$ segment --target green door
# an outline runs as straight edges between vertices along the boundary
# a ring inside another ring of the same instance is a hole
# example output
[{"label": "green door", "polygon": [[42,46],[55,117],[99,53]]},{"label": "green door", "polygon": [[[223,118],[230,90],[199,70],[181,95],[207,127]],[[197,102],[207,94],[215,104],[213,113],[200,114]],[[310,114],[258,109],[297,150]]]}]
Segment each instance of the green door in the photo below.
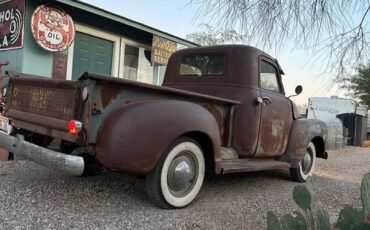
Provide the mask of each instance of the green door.
[{"label": "green door", "polygon": [[74,46],[73,68],[72,71],[72,80],[77,80],[83,73],[88,71],[107,75],[111,75],[112,69],[113,43],[112,41],[107,40],[103,39],[93,36],[78,32],[76,34]]}]

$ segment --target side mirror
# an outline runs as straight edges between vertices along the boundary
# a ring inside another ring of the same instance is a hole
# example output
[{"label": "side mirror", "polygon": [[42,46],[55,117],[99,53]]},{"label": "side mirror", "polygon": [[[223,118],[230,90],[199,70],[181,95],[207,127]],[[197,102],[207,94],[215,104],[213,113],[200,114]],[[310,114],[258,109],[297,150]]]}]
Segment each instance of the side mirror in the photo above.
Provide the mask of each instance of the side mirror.
[{"label": "side mirror", "polygon": [[292,95],[287,98],[290,98],[294,96],[297,96],[302,93],[303,89],[304,88],[300,85],[298,85],[295,89],[295,95]]},{"label": "side mirror", "polygon": [[298,95],[302,93],[303,89],[304,88],[300,85],[299,85],[295,88],[295,92],[297,96]]}]

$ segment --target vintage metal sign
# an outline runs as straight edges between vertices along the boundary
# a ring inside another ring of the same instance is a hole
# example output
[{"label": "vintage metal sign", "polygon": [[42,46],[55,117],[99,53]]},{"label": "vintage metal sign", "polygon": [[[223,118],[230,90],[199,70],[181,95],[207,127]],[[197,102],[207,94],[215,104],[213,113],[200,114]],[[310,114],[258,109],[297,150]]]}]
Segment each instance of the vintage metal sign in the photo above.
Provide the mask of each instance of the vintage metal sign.
[{"label": "vintage metal sign", "polygon": [[152,50],[152,62],[155,63],[162,65],[167,65],[169,58],[173,52],[177,51],[177,43],[168,40],[157,36],[153,35]]},{"label": "vintage metal sign", "polygon": [[23,39],[25,4],[25,0],[11,0],[0,3],[0,51],[19,48],[23,48]]},{"label": "vintage metal sign", "polygon": [[54,53],[53,67],[52,74],[52,79],[57,80],[66,80],[66,76],[67,68],[68,55],[63,53],[64,52],[56,52],[58,53]]},{"label": "vintage metal sign", "polygon": [[62,9],[53,6],[41,5],[37,7],[32,16],[31,22],[32,32],[33,36],[39,45],[45,49],[52,52],[58,52],[64,50],[69,47],[72,43],[75,37],[75,28],[74,23],[71,17]]}]

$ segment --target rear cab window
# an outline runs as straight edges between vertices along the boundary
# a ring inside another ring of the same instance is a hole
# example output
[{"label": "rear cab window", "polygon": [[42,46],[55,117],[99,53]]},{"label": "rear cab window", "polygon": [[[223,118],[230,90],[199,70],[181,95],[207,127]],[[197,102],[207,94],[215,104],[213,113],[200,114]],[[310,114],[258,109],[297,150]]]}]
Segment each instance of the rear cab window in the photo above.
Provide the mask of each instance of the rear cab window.
[{"label": "rear cab window", "polygon": [[179,68],[179,76],[197,76],[222,75],[225,73],[226,65],[226,59],[225,55],[221,54],[201,54],[197,55],[182,56]]}]

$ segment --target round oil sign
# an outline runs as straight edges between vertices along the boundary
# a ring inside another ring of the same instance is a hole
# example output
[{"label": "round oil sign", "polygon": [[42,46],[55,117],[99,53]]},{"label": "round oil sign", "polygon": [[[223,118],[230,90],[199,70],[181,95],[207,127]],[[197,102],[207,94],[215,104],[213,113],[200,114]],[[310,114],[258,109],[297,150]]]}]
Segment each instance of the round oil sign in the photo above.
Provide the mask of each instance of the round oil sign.
[{"label": "round oil sign", "polygon": [[32,32],[33,36],[38,44],[45,49],[52,52],[58,52],[64,50],[69,47],[72,43],[75,37],[75,28],[74,23],[71,17],[62,9],[53,6],[41,5],[37,7],[32,16],[31,23]]}]

